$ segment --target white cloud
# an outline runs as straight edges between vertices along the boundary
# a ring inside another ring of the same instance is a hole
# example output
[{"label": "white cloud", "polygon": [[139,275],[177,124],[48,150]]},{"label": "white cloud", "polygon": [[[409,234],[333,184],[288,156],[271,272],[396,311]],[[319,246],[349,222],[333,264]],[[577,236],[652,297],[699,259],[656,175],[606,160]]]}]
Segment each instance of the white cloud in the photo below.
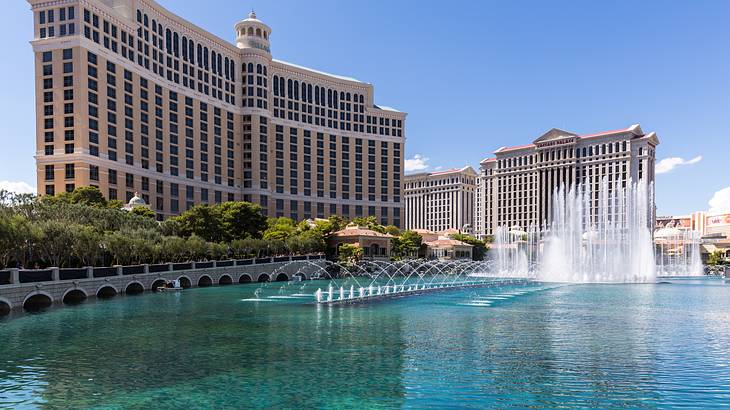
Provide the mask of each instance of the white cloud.
[{"label": "white cloud", "polygon": [[405,160],[405,172],[415,172],[427,170],[429,166],[428,164],[429,158],[423,156],[419,154],[415,154],[413,158]]},{"label": "white cloud", "polygon": [[668,173],[680,166],[690,165],[698,163],[702,160],[702,156],[697,156],[693,158],[688,160],[678,157],[673,157],[665,158],[659,161],[656,165],[655,170],[657,174],[661,174]]},{"label": "white cloud", "polygon": [[730,187],[726,187],[714,193],[713,197],[709,200],[709,207],[708,214],[721,214],[730,213]]},{"label": "white cloud", "polygon": [[23,181],[0,181],[0,190],[5,190],[11,192],[19,193],[21,194],[25,193],[36,194],[36,188]]},{"label": "white cloud", "polygon": [[434,168],[434,171],[439,171],[443,170],[443,166],[438,166]]}]

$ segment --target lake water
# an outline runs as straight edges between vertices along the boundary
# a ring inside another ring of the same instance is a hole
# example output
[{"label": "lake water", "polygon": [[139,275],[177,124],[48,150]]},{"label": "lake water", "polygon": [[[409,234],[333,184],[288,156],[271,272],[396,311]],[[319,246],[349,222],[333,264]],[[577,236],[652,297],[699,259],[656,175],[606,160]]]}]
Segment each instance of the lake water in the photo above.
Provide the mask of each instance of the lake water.
[{"label": "lake water", "polygon": [[97,408],[464,408],[507,407],[716,407],[730,404],[730,287],[720,279],[675,280],[667,284],[635,285],[558,285],[537,283],[450,291],[349,306],[316,306],[308,295],[326,283],[268,284],[252,302],[258,284],[195,289],[176,294],[148,294],[113,299],[0,320],[0,407]]}]

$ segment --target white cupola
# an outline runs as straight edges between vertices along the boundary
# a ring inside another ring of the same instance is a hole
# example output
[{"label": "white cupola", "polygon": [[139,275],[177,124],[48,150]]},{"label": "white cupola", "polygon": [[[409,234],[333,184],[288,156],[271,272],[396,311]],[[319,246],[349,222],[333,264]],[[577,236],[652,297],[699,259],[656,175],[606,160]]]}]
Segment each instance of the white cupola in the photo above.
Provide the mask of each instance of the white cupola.
[{"label": "white cupola", "polygon": [[257,18],[256,14],[252,9],[247,18],[239,22],[235,25],[235,29],[237,38],[236,43],[238,48],[242,49],[253,48],[270,54],[270,42],[271,28]]}]

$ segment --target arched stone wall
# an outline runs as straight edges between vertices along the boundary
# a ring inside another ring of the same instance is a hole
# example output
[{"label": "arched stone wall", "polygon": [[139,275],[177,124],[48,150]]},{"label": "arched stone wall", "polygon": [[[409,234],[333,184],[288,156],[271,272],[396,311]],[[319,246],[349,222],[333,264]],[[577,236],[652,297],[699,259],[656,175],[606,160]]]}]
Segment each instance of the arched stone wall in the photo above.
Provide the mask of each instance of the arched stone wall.
[{"label": "arched stone wall", "polygon": [[71,305],[79,304],[83,302],[88,298],[88,294],[83,288],[71,288],[66,290],[63,295],[61,300],[64,304]]},{"label": "arched stone wall", "polygon": [[188,277],[184,275],[179,277],[176,279],[180,282],[180,286],[185,289],[193,287],[192,286],[192,282],[189,277]]},{"label": "arched stone wall", "polygon": [[149,290],[156,291],[158,287],[163,287],[165,286],[167,282],[165,279],[159,278],[157,279],[155,279],[150,285]]},{"label": "arched stone wall", "polygon": [[120,291],[116,287],[110,284],[104,284],[99,287],[96,292],[97,299],[108,299],[118,295]]},{"label": "arched stone wall", "polygon": [[41,311],[49,307],[53,304],[53,299],[51,295],[43,291],[36,290],[28,294],[25,298],[23,302],[23,308],[27,311],[34,312]]},{"label": "arched stone wall", "polygon": [[197,283],[198,287],[208,287],[213,285],[213,283],[212,279],[209,275],[205,274],[200,276]]},{"label": "arched stone wall", "polygon": [[144,286],[141,282],[137,281],[133,281],[129,283],[128,283],[125,288],[125,294],[130,295],[135,295],[142,294],[144,291]]},{"label": "arched stone wall", "polygon": [[0,317],[3,316],[8,315],[12,309],[12,304],[7,299],[1,298],[0,299]]}]

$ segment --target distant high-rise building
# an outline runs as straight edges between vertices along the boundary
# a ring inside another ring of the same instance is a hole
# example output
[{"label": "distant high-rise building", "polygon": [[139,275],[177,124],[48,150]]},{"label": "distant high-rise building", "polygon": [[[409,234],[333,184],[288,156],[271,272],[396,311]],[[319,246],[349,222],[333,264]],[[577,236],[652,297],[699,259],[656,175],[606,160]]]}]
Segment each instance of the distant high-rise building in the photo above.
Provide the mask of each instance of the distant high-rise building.
[{"label": "distant high-rise building", "polygon": [[260,204],[269,216],[284,216],[299,219],[341,215],[345,217],[375,216],[383,223],[401,226],[403,219],[402,191],[406,113],[375,104],[373,86],[355,79],[330,74],[273,59],[270,48],[272,30],[252,13],[235,25],[236,44],[229,43],[171,13],[152,0],[28,0],[33,9],[37,112],[37,174],[39,194],[53,194],[80,186],[98,186],[107,198],[128,201],[137,190],[160,218],[182,212],[196,204],[243,200]]},{"label": "distant high-rise building", "polygon": [[[550,222],[552,217],[553,195],[556,189],[562,186],[568,188],[573,184],[581,184],[590,191],[593,215],[599,206],[599,193],[602,182],[606,181],[610,190],[627,187],[628,182],[643,180],[651,185],[655,178],[655,151],[659,141],[655,133],[644,133],[638,124],[624,129],[587,135],[581,135],[558,129],[552,129],[528,145],[513,147],[504,147],[495,151],[495,156],[482,161],[477,185],[476,216],[476,233],[478,237],[492,235],[498,226],[510,227],[517,226],[525,228],[532,224]],[[655,210],[653,192],[647,190],[649,209]],[[654,221],[654,215],[650,215],[647,220]]]},{"label": "distant high-rise building", "polygon": [[418,229],[436,232],[447,230],[468,231],[465,233],[471,233],[473,229],[476,182],[477,175],[473,168],[467,166],[459,169],[437,172],[412,174],[405,177],[404,187],[406,206],[406,229]]}]

